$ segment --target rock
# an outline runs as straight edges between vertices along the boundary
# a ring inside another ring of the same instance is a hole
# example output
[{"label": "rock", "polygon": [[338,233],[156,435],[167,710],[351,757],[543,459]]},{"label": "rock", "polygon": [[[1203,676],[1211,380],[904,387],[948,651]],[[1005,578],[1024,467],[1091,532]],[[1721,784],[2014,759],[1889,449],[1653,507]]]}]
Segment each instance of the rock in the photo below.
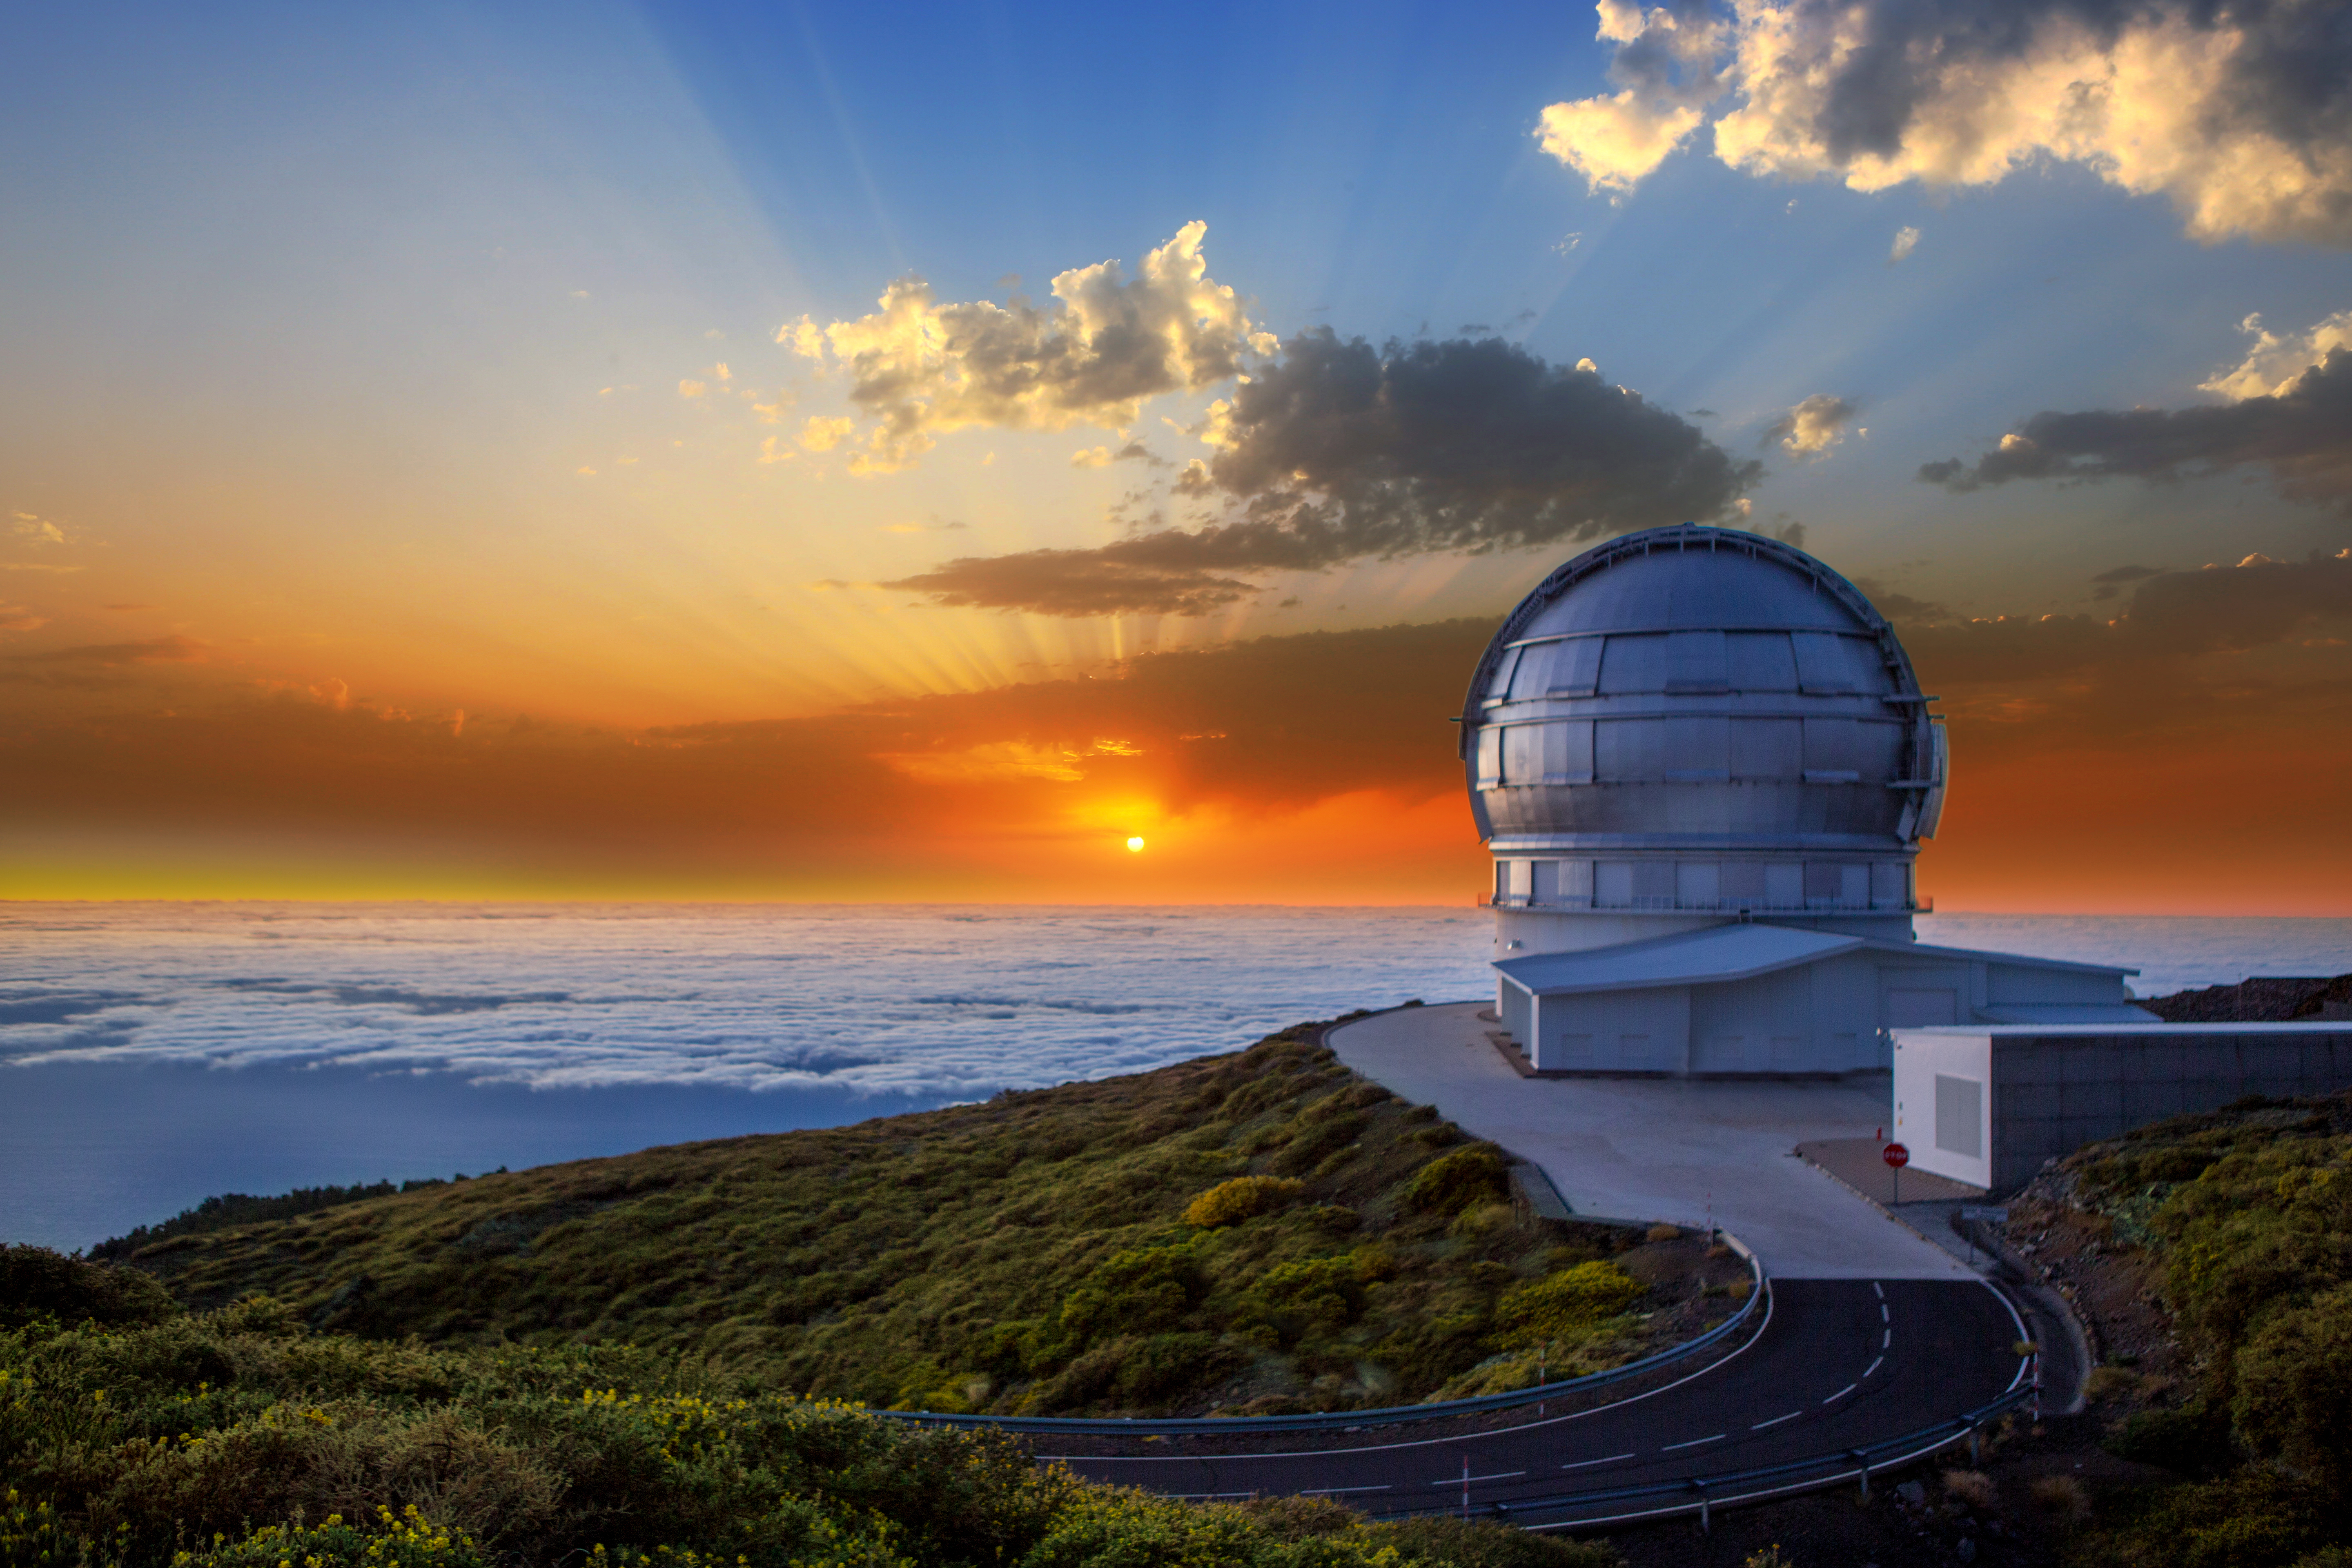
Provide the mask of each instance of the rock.
[{"label": "rock", "polygon": [[1973,1538],[1964,1538],[1957,1544],[1956,1554],[1962,1563],[1972,1563],[1978,1556],[1978,1549]]},{"label": "rock", "polygon": [[1926,1500],[1926,1489],[1920,1481],[1913,1480],[1901,1483],[1895,1489],[1897,1497],[1902,1502],[1916,1507],[1924,1505]]}]

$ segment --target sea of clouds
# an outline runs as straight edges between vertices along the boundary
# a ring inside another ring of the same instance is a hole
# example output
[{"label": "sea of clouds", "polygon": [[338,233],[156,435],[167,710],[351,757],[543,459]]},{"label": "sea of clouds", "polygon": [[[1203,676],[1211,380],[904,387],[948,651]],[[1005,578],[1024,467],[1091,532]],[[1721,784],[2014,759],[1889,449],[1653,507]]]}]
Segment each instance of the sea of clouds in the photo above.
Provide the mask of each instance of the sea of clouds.
[{"label": "sea of clouds", "polygon": [[20,1068],[68,1062],[197,1063],[220,1068],[336,1066],[560,1089],[668,1083],[770,1092],[824,1086],[882,1095],[962,1096],[1129,1071],[1241,1046],[1287,1024],[1362,1007],[1482,994],[1490,925],[1477,910],[1061,909],[722,906],[151,905],[15,905],[1,913],[0,1060]]},{"label": "sea of clouds", "polygon": [[[1489,994],[1489,916],[1477,909],[1072,908],[804,906],[157,904],[14,904],[0,914],[0,1064],[21,1068],[67,1062],[179,1063],[220,1068],[338,1067],[553,1089],[668,1084],[766,1092],[824,1087],[885,1096],[958,1097],[1130,1071],[1242,1045],[1289,1023],[1363,1008]],[[1922,917],[1923,942],[2135,965],[2141,995],[2267,973],[2332,973],[2352,967],[2352,921],[1950,915]]]},{"label": "sea of clouds", "polygon": [[[1490,995],[1491,916],[1480,909],[1090,908],[591,905],[37,904],[0,904],[0,1239],[79,1247],[163,1216],[210,1194],[515,1168],[687,1141],[836,1124],[1239,1048],[1282,1026],[1362,1008]],[[1922,941],[2138,966],[2141,995],[2244,977],[2352,971],[2352,921],[2137,919],[1935,915],[1919,921]]]}]

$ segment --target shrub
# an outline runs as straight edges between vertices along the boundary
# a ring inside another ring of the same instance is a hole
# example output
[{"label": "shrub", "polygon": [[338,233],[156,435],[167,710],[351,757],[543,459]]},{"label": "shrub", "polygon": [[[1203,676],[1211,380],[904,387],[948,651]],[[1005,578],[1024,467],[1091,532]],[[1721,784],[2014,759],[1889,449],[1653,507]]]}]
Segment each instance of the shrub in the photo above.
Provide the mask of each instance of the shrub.
[{"label": "shrub", "polygon": [[2149,1410],[2133,1414],[2102,1445],[2117,1458],[2171,1470],[2185,1476],[2204,1476],[2227,1468],[2234,1460],[2228,1419],[2200,1395],[2170,1410]]},{"label": "shrub", "polygon": [[2092,1370],[2084,1381],[2084,1393],[2086,1399],[2095,1403],[2131,1394],[2140,1385],[2140,1379],[2135,1373],[2116,1365],[2102,1365]]},{"label": "shrub", "polygon": [[1213,1229],[1234,1225],[1287,1205],[1307,1191],[1306,1183],[1286,1177],[1251,1175],[1230,1179],[1197,1195],[1182,1213],[1183,1223],[1195,1228]]},{"label": "shrub", "polygon": [[2237,1386],[2232,1405],[2233,1425],[2253,1451],[2338,1489],[2352,1482],[2352,1433],[2345,1426],[2346,1412],[2352,1409],[2352,1285],[2340,1285],[2318,1296],[2308,1307],[2284,1306],[2273,1311],[2236,1360]]},{"label": "shrub", "polygon": [[1401,1201],[1410,1208],[1452,1216],[1480,1204],[1502,1201],[1507,1197],[1506,1165],[1501,1152],[1491,1145],[1478,1144],[1442,1156],[1423,1168],[1400,1193]]},{"label": "shrub", "polygon": [[120,1268],[66,1256],[45,1247],[0,1245],[0,1328],[16,1327],[45,1316],[69,1325],[88,1321],[109,1325],[148,1323],[161,1321],[177,1310],[168,1293],[152,1278],[134,1269]]},{"label": "shrub", "polygon": [[1981,1471],[1956,1469],[1944,1472],[1942,1479],[1944,1489],[1948,1495],[1965,1505],[1983,1512],[1990,1513],[1998,1508],[1998,1493],[1990,1478]]},{"label": "shrub", "polygon": [[216,1533],[210,1545],[175,1553],[172,1568],[281,1568],[297,1561],[308,1568],[487,1568],[488,1557],[467,1534],[428,1522],[413,1504],[397,1516],[380,1507],[373,1528],[364,1529],[347,1524],[341,1514],[331,1515],[320,1526],[268,1525],[234,1540]]},{"label": "shrub", "polygon": [[2080,1480],[2071,1475],[2050,1475],[2037,1478],[2029,1484],[2028,1494],[2036,1507],[2064,1525],[2077,1525],[2088,1521],[2092,1512],[2089,1494]]},{"label": "shrub", "polygon": [[1497,1304],[1496,1318],[1509,1343],[1526,1345],[1556,1339],[1582,1337],[1627,1309],[1645,1293],[1645,1287],[1612,1263],[1596,1260],[1581,1263],[1563,1272],[1510,1288]]}]

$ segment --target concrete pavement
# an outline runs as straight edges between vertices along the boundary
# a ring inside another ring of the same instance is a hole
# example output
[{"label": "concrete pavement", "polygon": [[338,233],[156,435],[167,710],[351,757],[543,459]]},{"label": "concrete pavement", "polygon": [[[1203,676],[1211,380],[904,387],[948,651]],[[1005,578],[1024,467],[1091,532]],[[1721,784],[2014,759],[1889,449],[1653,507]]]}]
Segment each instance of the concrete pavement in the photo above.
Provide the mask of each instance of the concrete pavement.
[{"label": "concrete pavement", "polygon": [[1465,1003],[1389,1011],[1333,1030],[1328,1043],[1346,1065],[1412,1101],[1431,1104],[1464,1129],[1540,1166],[1576,1213],[1600,1217],[1718,1225],[1749,1244],[1773,1279],[1968,1280],[1975,1277],[1958,1258],[1902,1226],[1793,1153],[1799,1142],[1869,1136],[1890,1119],[1883,1083],[1522,1078],[1501,1058],[1477,1016],[1485,1003]]}]

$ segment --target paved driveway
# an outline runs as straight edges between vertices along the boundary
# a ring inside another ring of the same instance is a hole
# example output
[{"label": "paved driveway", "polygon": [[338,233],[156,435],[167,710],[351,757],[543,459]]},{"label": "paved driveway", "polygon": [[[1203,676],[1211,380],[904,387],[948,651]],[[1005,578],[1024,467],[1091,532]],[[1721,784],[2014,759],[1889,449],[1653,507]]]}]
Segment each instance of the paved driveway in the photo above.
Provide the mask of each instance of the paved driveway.
[{"label": "paved driveway", "polygon": [[1332,1031],[1328,1043],[1348,1066],[1414,1102],[1433,1104],[1457,1124],[1540,1166],[1576,1212],[1605,1217],[1721,1225],[1756,1249],[1769,1275],[1784,1279],[1966,1279],[1973,1276],[1958,1259],[1891,1220],[1792,1153],[1800,1141],[1870,1136],[1889,1119],[1885,1084],[1608,1079],[1523,1079],[1499,1057],[1476,1016],[1483,1002],[1390,1011]]}]

